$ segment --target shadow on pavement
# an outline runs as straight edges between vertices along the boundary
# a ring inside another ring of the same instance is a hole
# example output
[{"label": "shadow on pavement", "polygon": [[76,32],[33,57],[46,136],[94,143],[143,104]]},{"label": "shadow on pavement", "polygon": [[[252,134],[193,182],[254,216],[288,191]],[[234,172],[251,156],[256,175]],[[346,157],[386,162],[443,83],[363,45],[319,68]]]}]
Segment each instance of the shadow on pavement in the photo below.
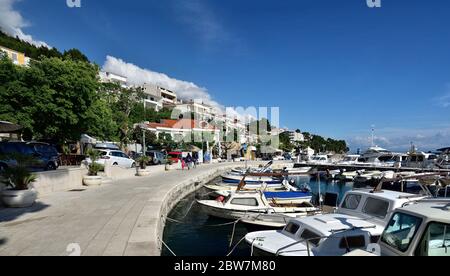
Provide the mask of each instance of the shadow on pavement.
[{"label": "shadow on pavement", "polygon": [[[38,202],[36,202],[33,206],[26,208],[1,208],[0,206],[0,223],[11,222],[22,216],[26,214],[35,213],[37,213],[51,206],[49,205]],[[19,224],[24,222],[17,222]]]}]

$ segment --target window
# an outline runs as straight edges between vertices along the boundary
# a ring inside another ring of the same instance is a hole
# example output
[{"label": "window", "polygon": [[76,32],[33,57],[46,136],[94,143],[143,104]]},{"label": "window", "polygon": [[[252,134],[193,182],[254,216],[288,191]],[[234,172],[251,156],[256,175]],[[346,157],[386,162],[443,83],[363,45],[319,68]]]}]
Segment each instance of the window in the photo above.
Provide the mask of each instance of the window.
[{"label": "window", "polygon": [[18,62],[18,57],[17,53],[12,53],[11,57],[12,57],[13,62]]},{"label": "window", "polygon": [[258,206],[258,203],[256,199],[254,198],[236,198],[231,201],[231,204],[235,205],[250,206]]},{"label": "window", "polygon": [[285,227],[284,231],[285,231],[291,234],[296,234],[300,228],[300,226],[294,223],[290,223]]},{"label": "window", "polygon": [[111,152],[110,155],[116,157],[122,157],[122,153],[120,152]]},{"label": "window", "polygon": [[395,213],[382,236],[381,241],[393,248],[401,252],[405,252],[409,249],[410,245],[414,238],[422,222],[422,219],[414,216],[401,213]]},{"label": "window", "polygon": [[420,243],[415,253],[416,256],[450,256],[450,224],[435,223],[431,223],[428,227],[424,234]]},{"label": "window", "polygon": [[339,247],[342,249],[347,249],[351,250],[354,249],[365,248],[366,246],[366,244],[365,237],[362,235],[358,236],[353,236],[343,237],[340,243]]},{"label": "window", "polygon": [[389,202],[369,197],[364,207],[363,212],[369,215],[374,216],[381,218],[386,218],[389,207]]},{"label": "window", "polygon": [[312,244],[317,247],[319,245],[321,238],[321,236],[307,229],[305,229],[302,233],[300,237],[303,240],[307,241],[311,244]]},{"label": "window", "polygon": [[342,204],[341,208],[349,209],[352,210],[356,210],[358,207],[362,197],[361,195],[349,194],[351,195],[347,195]]}]

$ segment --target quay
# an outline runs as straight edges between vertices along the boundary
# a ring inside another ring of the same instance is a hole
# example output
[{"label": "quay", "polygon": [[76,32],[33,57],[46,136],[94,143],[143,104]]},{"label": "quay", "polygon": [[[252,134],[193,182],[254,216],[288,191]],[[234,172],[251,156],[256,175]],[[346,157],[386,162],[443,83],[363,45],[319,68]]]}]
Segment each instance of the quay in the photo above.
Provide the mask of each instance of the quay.
[{"label": "quay", "polygon": [[[65,256],[73,254],[87,256],[160,256],[165,222],[165,218],[171,210],[180,200],[232,167],[243,166],[243,163],[221,163],[200,166],[196,169],[183,171],[179,170],[166,172],[164,170],[147,177],[135,177],[116,181],[94,188],[85,187],[81,189],[53,192],[45,195],[38,200],[33,207],[22,209],[0,209],[0,256]],[[248,165],[256,166],[262,163],[249,162]]]}]

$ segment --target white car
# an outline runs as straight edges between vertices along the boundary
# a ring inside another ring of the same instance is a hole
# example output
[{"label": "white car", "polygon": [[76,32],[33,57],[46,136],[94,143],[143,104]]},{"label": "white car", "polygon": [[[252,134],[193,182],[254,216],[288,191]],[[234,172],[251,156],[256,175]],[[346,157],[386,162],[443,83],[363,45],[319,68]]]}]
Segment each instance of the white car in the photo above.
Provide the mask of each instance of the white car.
[{"label": "white car", "polygon": [[[132,168],[136,167],[136,162],[123,152],[119,150],[99,150],[100,154],[100,159],[95,162],[104,166],[107,162],[113,166],[118,166],[126,168]],[[86,161],[89,163],[92,161],[88,158]]]}]

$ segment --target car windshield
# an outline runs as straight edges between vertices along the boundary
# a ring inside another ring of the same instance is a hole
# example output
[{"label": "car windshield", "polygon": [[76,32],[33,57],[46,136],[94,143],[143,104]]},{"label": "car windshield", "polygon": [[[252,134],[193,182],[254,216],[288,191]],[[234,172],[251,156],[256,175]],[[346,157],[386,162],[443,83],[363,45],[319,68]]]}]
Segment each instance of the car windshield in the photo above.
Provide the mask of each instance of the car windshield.
[{"label": "car windshield", "polygon": [[406,252],[409,248],[422,222],[421,218],[406,214],[402,213],[395,213],[382,236],[382,241],[391,247],[401,252]]}]

